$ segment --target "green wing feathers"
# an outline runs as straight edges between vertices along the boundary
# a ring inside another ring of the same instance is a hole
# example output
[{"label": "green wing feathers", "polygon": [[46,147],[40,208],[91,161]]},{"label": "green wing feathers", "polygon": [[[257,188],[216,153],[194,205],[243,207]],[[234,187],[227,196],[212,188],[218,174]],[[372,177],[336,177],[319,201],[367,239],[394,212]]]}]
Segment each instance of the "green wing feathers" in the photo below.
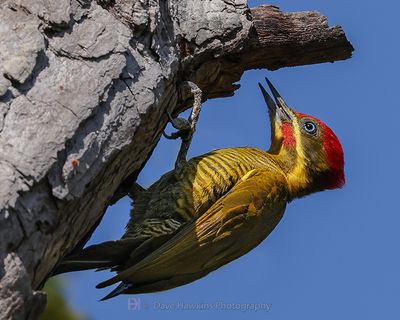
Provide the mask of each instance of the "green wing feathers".
[{"label": "green wing feathers", "polygon": [[163,290],[192,281],[241,256],[259,244],[271,232],[282,217],[286,204],[287,186],[284,177],[271,177],[271,172],[264,170],[253,170],[225,195],[221,198],[198,219],[186,225],[175,235],[154,251],[135,264],[124,270],[114,277],[102,283],[97,287],[101,288],[121,281],[131,284],[125,293],[134,293]]}]

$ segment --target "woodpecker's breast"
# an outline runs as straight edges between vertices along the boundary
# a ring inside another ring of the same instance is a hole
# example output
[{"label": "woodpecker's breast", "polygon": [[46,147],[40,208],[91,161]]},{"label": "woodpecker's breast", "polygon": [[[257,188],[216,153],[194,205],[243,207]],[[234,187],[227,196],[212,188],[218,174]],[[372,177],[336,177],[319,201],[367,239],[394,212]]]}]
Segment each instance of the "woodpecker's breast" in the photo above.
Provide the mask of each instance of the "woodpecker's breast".
[{"label": "woodpecker's breast", "polygon": [[188,163],[181,180],[178,182],[180,191],[176,201],[177,207],[177,211],[184,220],[189,221],[205,212],[214,203],[222,196],[228,192],[236,183],[240,179],[251,170],[262,167],[265,168],[271,167],[271,170],[276,170],[276,164],[272,161],[267,153],[259,149],[247,148],[231,148],[217,150],[201,156],[191,159]]}]

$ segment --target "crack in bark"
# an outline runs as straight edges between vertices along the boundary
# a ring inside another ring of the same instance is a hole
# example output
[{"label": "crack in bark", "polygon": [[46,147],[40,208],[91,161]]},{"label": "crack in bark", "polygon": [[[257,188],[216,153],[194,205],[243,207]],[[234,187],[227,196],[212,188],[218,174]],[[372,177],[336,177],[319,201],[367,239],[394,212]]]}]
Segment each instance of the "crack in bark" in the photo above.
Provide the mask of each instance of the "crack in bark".
[{"label": "crack in bark", "polygon": [[[27,238],[27,233],[23,223],[20,216],[18,212],[14,211],[13,211],[18,224],[20,229],[22,233],[22,236],[20,240],[16,243],[9,243],[8,246],[9,251],[17,251],[18,249],[26,238]],[[10,247],[11,246],[13,247]]]},{"label": "crack in bark", "polygon": [[70,112],[77,118],[79,118],[79,116],[70,108],[56,100],[55,102],[62,107]]}]

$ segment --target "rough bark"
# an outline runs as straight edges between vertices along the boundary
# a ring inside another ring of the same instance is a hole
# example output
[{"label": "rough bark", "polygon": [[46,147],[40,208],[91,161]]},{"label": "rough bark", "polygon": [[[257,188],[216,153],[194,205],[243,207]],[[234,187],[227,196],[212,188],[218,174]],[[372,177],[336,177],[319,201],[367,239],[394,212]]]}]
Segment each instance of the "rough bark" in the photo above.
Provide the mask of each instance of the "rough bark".
[{"label": "rough bark", "polygon": [[315,12],[283,13],[273,6],[264,6],[249,10],[245,0],[171,0],[167,1],[141,0],[86,1],[82,0],[3,0],[0,4],[0,283],[0,319],[35,319],[45,304],[45,297],[38,290],[58,261],[86,238],[103,214],[120,185],[135,178],[152,152],[167,121],[166,110],[176,113],[188,107],[191,101],[190,91],[179,86],[186,79],[195,82],[203,91],[203,99],[232,95],[238,87],[237,82],[245,70],[255,68],[275,68],[348,59],[353,49],[340,27],[329,28],[326,18]]}]

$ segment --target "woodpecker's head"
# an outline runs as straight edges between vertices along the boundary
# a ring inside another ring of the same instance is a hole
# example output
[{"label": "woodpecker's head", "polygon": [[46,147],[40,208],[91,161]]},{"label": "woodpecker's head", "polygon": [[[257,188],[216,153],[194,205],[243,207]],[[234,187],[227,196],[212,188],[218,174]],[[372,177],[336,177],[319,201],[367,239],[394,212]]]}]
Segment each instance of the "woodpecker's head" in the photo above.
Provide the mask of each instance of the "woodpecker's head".
[{"label": "woodpecker's head", "polygon": [[320,120],[314,117],[293,111],[286,103],[268,79],[266,79],[268,85],[275,99],[275,102],[260,83],[259,85],[268,106],[271,123],[271,135],[272,139],[269,153],[276,155],[278,160],[285,170],[293,197],[299,197],[310,193],[327,189],[333,189],[342,187],[345,181],[344,172],[344,159],[342,147],[338,139],[332,130]]}]

